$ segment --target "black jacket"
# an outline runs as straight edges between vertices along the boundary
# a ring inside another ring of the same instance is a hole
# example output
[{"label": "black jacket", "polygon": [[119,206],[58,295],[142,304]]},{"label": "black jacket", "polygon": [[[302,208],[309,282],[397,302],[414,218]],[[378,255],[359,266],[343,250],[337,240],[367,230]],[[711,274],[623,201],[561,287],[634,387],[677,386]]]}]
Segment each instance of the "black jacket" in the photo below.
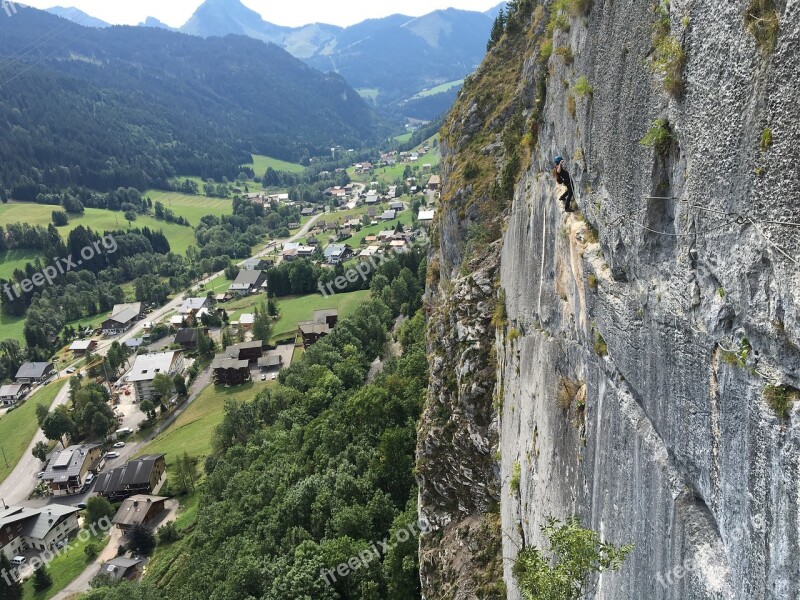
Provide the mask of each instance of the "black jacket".
[{"label": "black jacket", "polygon": [[571,178],[567,170],[563,166],[559,169],[557,168],[555,172],[556,181],[560,184],[566,186],[569,190],[573,190],[573,186]]}]

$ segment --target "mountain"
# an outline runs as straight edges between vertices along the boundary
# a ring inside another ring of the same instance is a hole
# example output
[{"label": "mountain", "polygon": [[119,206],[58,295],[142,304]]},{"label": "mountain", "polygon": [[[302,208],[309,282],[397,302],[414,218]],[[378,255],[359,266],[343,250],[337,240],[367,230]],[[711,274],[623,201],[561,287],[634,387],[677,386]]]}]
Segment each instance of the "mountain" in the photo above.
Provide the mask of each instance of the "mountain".
[{"label": "mountain", "polygon": [[368,20],[346,28],[322,24],[313,24],[296,28],[282,27],[265,21],[259,14],[243,5],[239,0],[206,0],[180,30],[186,33],[206,37],[233,34],[245,35],[277,44],[319,70],[339,72],[356,89],[377,90],[377,103],[387,105],[403,101],[426,89],[463,78],[474,70],[485,54],[486,45],[494,18],[503,3],[485,13],[453,9],[439,10],[417,18],[399,14]]},{"label": "mountain", "polygon": [[501,10],[508,11],[508,2],[502,2],[488,10],[484,13],[492,19],[494,20],[499,14]]},{"label": "mountain", "polygon": [[87,27],[105,28],[111,26],[110,24],[94,17],[74,7],[66,7],[55,6],[45,10],[50,13]]},{"label": "mountain", "polygon": [[139,24],[140,27],[148,27],[165,29],[175,31],[175,29],[157,19],[156,17],[148,16],[145,21]]},{"label": "mountain", "polygon": [[0,185],[36,195],[39,184],[51,188],[78,183],[102,190],[127,185],[141,189],[178,174],[234,178],[253,152],[291,160],[328,153],[332,146],[362,147],[380,136],[372,110],[340,76],[318,72],[278,47],[242,36],[206,39],[149,27],[118,27],[99,29],[69,24],[59,17],[29,8],[20,8],[13,19],[0,19],[0,56],[12,56],[30,46],[30,40],[42,40],[23,60],[4,60],[0,75]]}]

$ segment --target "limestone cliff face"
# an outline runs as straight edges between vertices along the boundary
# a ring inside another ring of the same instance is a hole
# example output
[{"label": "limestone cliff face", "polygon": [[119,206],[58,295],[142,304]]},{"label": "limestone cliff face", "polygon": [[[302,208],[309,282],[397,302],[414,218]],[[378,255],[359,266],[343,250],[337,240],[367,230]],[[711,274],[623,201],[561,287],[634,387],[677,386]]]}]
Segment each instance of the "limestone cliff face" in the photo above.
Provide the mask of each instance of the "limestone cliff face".
[{"label": "limestone cliff face", "polygon": [[[477,579],[498,566],[486,553],[502,538],[502,565],[508,598],[521,598],[510,569],[521,546],[542,544],[539,529],[546,517],[576,515],[610,541],[637,546],[620,572],[599,578],[594,598],[743,599],[800,598],[800,402],[792,402],[800,385],[800,82],[800,3],[792,0],[775,5],[780,23],[774,48],[745,28],[745,13],[772,2],[674,2],[667,12],[669,37],[683,50],[679,85],[670,86],[650,67],[659,50],[653,36],[654,9],[648,1],[598,0],[578,11],[530,7],[519,31],[509,32],[466,88],[443,131],[445,186],[432,255],[430,351],[434,377],[419,441],[421,509],[439,529],[422,540],[422,576],[427,598],[494,598]],[[556,201],[549,161],[560,153],[574,178],[580,214],[566,215]],[[665,134],[655,148],[639,143],[648,134]],[[503,181],[511,169],[516,179],[510,194],[503,194]],[[509,484],[516,463],[521,473],[518,490]],[[499,503],[502,537],[492,528]],[[549,40],[555,50],[548,59],[540,50]]]}]

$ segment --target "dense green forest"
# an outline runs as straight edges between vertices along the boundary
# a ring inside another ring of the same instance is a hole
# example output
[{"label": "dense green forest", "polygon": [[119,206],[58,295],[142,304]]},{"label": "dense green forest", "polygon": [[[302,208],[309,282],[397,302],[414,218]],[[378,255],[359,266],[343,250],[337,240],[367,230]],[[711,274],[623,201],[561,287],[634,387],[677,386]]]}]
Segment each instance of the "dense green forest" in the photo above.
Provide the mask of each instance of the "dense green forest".
[{"label": "dense green forest", "polygon": [[[175,560],[158,562],[142,583],[97,588],[84,597],[88,600],[237,600],[248,599],[281,600],[306,598],[317,600],[411,600],[419,597],[416,531],[422,527],[417,522],[415,483],[413,473],[416,426],[427,384],[424,313],[419,311],[397,329],[396,337],[402,349],[399,357],[385,356],[400,302],[390,291],[359,307],[352,316],[339,322],[333,333],[309,349],[302,360],[281,373],[278,386],[262,393],[250,403],[227,405],[225,419],[215,434],[213,454],[207,459],[197,524],[183,531],[181,539],[161,545]],[[414,280],[415,303],[419,303],[426,271],[424,260],[416,266],[407,258],[380,267],[390,290],[398,279]],[[325,578],[323,574],[361,554],[373,556],[348,575]],[[384,355],[384,370],[370,382],[366,377],[373,360]]]},{"label": "dense green forest", "polygon": [[223,176],[233,180],[254,153],[297,161],[328,153],[336,146],[359,148],[379,140],[381,131],[369,106],[337,75],[317,72],[274,45],[239,36],[204,39],[159,29],[129,27],[85,28],[44,12],[21,7],[12,19],[0,19],[0,186],[11,191],[14,198],[30,199],[40,192],[59,191],[69,184],[106,192],[121,187],[166,187],[167,179],[180,174],[220,180]]}]

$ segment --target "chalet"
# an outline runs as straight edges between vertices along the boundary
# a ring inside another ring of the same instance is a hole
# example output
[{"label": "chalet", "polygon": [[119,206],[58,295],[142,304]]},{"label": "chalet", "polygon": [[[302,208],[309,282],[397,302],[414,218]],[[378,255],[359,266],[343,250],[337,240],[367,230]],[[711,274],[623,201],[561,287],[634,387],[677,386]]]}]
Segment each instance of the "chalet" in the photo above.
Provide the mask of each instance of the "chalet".
[{"label": "chalet", "polygon": [[94,349],[97,345],[97,342],[94,340],[75,340],[68,349],[73,353],[73,357],[83,356]]},{"label": "chalet", "polygon": [[315,247],[319,245],[320,244],[319,240],[315,237],[312,236],[307,239],[306,244],[306,245]]},{"label": "chalet", "polygon": [[362,260],[368,260],[374,256],[378,255],[381,251],[381,247],[377,245],[371,245],[359,252],[358,258]]},{"label": "chalet", "polygon": [[369,219],[374,219],[377,215],[377,209],[374,207],[369,207],[367,210],[367,215],[371,218]]},{"label": "chalet", "polygon": [[390,209],[400,212],[401,212],[405,209],[405,205],[401,202],[392,202],[390,205]]},{"label": "chalet", "polygon": [[123,531],[127,531],[137,525],[146,525],[156,519],[164,512],[165,508],[166,497],[154,496],[143,494],[137,494],[124,500],[111,522],[119,529]]},{"label": "chalet", "polygon": [[291,229],[299,229],[301,226],[302,225],[298,222],[292,222],[288,223],[288,228]]},{"label": "chalet", "polygon": [[340,229],[337,237],[339,241],[340,240],[344,240],[349,238],[352,237],[352,228],[349,226],[345,226]]},{"label": "chalet", "polygon": [[126,580],[136,580],[139,576],[141,572],[141,567],[144,561],[141,559],[127,558],[120,556],[103,563],[98,574],[106,577],[113,583],[117,583]]},{"label": "chalet", "polygon": [[55,496],[63,496],[76,494],[82,491],[88,473],[96,473],[102,468],[104,461],[102,457],[101,444],[86,444],[84,445],[74,445],[53,454],[41,478],[42,481],[47,483],[51,492]]},{"label": "chalet", "polygon": [[250,271],[260,270],[264,270],[274,265],[274,260],[268,258],[258,257],[250,258],[242,262],[242,269]]},{"label": "chalet", "polygon": [[378,241],[378,237],[374,235],[364,236],[363,242],[366,244],[371,245],[377,242]]},{"label": "chalet", "polygon": [[194,328],[189,328],[185,329],[182,329],[177,332],[175,338],[175,343],[180,345],[185,350],[192,350],[196,348],[199,334],[198,329]]},{"label": "chalet", "polygon": [[145,340],[142,338],[132,338],[124,342],[124,346],[130,349],[137,350],[145,344]]},{"label": "chalet", "polygon": [[4,503],[0,509],[0,550],[9,560],[29,550],[48,551],[54,548],[57,543],[69,538],[71,534],[79,529],[78,518],[79,509],[75,507],[53,504],[39,508],[34,508],[18,506],[6,506]]},{"label": "chalet", "polygon": [[120,467],[101,473],[97,478],[95,489],[96,493],[112,502],[117,502],[141,494],[157,494],[165,482],[167,474],[165,457],[163,453],[162,454],[146,455],[133,460]]},{"label": "chalet", "polygon": [[240,360],[235,358],[231,358],[226,354],[216,355],[211,367],[216,385],[234,386],[243,384],[251,379],[249,363],[247,360]]},{"label": "chalet", "polygon": [[146,354],[138,356],[126,380],[134,385],[137,401],[152,400],[156,398],[156,391],[153,385],[153,381],[158,374],[165,374],[171,377],[183,371],[184,359],[182,351],[170,351],[166,352]]},{"label": "chalet", "polygon": [[428,181],[428,185],[427,186],[429,190],[436,191],[440,190],[441,183],[441,179],[440,175],[431,175]]},{"label": "chalet", "polygon": [[425,173],[430,173],[432,169],[432,167],[431,163],[424,163],[422,166],[422,172]]},{"label": "chalet", "polygon": [[228,294],[224,293],[220,294],[215,295],[215,301],[218,303],[223,303],[227,302],[230,298]]},{"label": "chalet", "polygon": [[433,221],[435,213],[435,210],[420,210],[418,214],[417,220],[420,225],[430,225]]},{"label": "chalet", "polygon": [[352,255],[352,251],[348,245],[332,244],[326,248],[324,253],[325,261],[329,264],[338,264],[346,260]]},{"label": "chalet", "polygon": [[239,323],[240,327],[246,331],[252,331],[254,326],[255,319],[255,315],[252,313],[242,313],[239,319]]},{"label": "chalet", "polygon": [[12,384],[8,385],[4,385],[0,386],[0,405],[5,406],[12,406],[16,404],[24,397],[26,392],[28,389],[28,385],[24,384]]},{"label": "chalet", "polygon": [[390,243],[390,249],[395,252],[406,252],[409,248],[408,243],[404,240],[392,240]]},{"label": "chalet", "polygon": [[110,336],[122,334],[130,328],[136,320],[140,319],[143,315],[142,302],[135,302],[137,303],[119,304],[114,306],[110,317],[103,322],[101,328],[104,335]]},{"label": "chalet", "polygon": [[398,196],[397,191],[397,186],[390,186],[388,189],[388,198],[393,199],[397,197]]},{"label": "chalet", "polygon": [[311,258],[314,254],[315,248],[312,246],[296,244],[297,243],[287,243],[284,247],[282,254],[283,259],[287,261],[291,261],[297,258]]},{"label": "chalet", "polygon": [[178,311],[179,314],[185,316],[189,320],[193,319],[197,313],[208,305],[208,297],[196,297],[186,299],[181,307]]},{"label": "chalet", "polygon": [[376,205],[379,201],[379,197],[377,193],[378,192],[372,192],[367,194],[366,198],[365,199],[365,203],[368,205]]},{"label": "chalet", "polygon": [[384,221],[390,221],[395,219],[396,217],[396,211],[394,210],[386,210],[381,214],[380,219]]},{"label": "chalet", "polygon": [[188,320],[187,315],[178,314],[171,317],[170,322],[170,327],[174,329],[181,329],[189,324]]},{"label": "chalet", "polygon": [[29,384],[40,383],[48,379],[53,374],[53,365],[49,362],[29,362],[20,366],[15,376],[16,383],[21,384]]},{"label": "chalet", "polygon": [[262,291],[266,286],[266,275],[263,271],[257,270],[241,270],[232,284],[230,285],[229,290],[232,294],[240,295],[246,295]]},{"label": "chalet", "polygon": [[394,238],[395,234],[395,230],[386,230],[379,232],[377,237],[379,241],[384,242],[389,242]]},{"label": "chalet", "polygon": [[302,322],[298,324],[298,329],[303,341],[304,348],[308,348],[322,338],[328,335],[338,322],[338,309],[326,309],[313,312],[313,321]]},{"label": "chalet", "polygon": [[259,340],[255,340],[250,342],[244,342],[229,346],[218,356],[225,356],[228,358],[233,358],[239,360],[244,360],[254,364],[263,354],[263,341]]},{"label": "chalet", "polygon": [[308,208],[303,208],[301,211],[301,216],[311,216],[314,214],[315,210],[314,208],[306,207]]}]

